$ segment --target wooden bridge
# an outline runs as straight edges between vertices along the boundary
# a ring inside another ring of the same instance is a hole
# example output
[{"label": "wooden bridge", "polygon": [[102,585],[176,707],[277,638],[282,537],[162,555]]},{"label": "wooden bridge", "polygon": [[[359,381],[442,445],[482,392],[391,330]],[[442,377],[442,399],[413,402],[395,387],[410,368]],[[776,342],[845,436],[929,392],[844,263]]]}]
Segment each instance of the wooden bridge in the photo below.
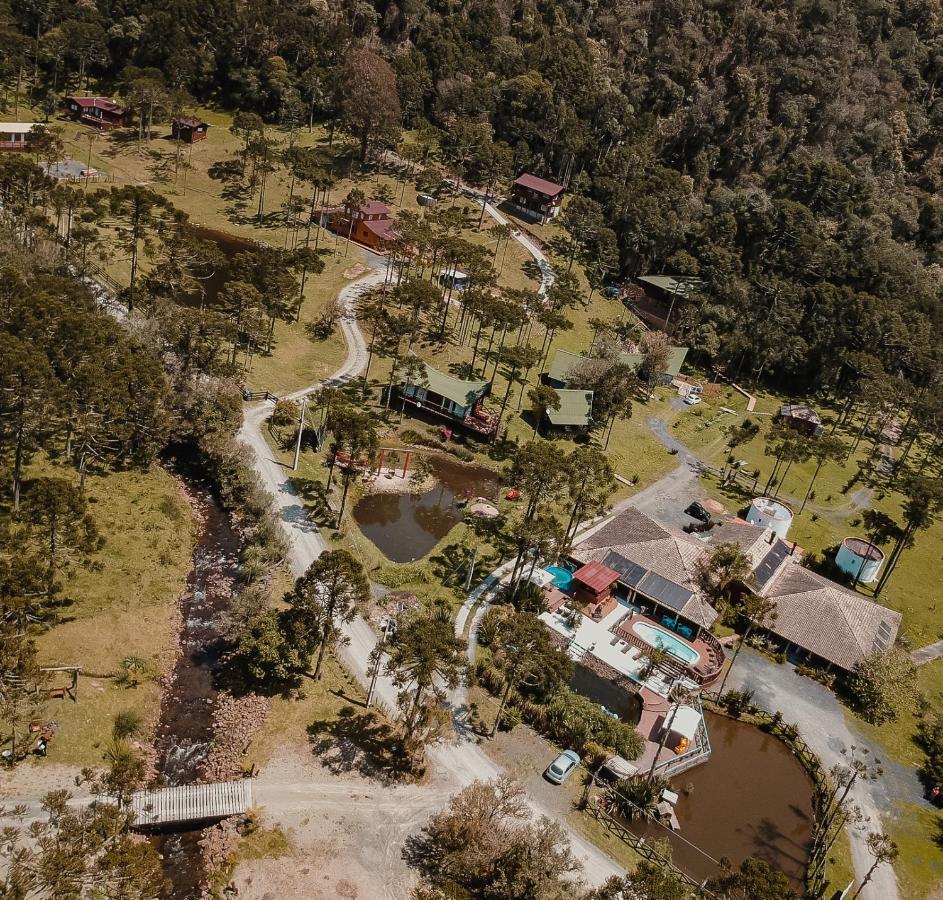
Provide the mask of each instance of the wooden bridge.
[{"label": "wooden bridge", "polygon": [[159,829],[165,827],[202,823],[245,813],[252,806],[252,789],[250,779],[243,779],[239,781],[204,784],[193,784],[135,792],[131,797],[130,806],[134,816],[134,827],[138,830]]}]

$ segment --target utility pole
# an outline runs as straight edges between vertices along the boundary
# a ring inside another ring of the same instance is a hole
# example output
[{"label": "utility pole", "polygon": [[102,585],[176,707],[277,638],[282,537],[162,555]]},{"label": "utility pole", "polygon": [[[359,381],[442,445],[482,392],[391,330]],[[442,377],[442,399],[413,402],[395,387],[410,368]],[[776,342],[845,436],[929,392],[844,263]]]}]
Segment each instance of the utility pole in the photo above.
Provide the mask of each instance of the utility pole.
[{"label": "utility pole", "polygon": [[469,568],[465,586],[465,591],[466,595],[470,591],[476,565],[478,552],[478,544],[476,543]]},{"label": "utility pole", "polygon": [[297,469],[299,464],[301,444],[304,426],[305,414],[307,399],[307,395],[302,397],[299,424],[293,463],[293,471]]},{"label": "utility pole", "polygon": [[376,683],[379,675],[381,658],[382,652],[382,648],[388,639],[392,629],[394,621],[392,617],[388,617],[385,624],[380,640],[372,652],[373,660],[372,672],[366,700],[366,707],[370,707],[374,695]]}]

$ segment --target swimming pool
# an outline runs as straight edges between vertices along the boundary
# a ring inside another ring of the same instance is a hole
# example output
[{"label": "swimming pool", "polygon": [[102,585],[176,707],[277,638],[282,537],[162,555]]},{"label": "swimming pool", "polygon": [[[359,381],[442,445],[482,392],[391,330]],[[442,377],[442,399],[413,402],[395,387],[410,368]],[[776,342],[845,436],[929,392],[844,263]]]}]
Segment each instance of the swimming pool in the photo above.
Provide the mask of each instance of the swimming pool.
[{"label": "swimming pool", "polygon": [[573,573],[568,569],[558,566],[548,566],[545,570],[553,576],[553,584],[562,591],[568,591],[571,586],[573,578]]},{"label": "swimming pool", "polygon": [[632,624],[632,631],[650,646],[663,648],[674,657],[689,665],[694,665],[700,660],[700,654],[695,649],[670,632],[654,624],[643,621],[637,621]]}]

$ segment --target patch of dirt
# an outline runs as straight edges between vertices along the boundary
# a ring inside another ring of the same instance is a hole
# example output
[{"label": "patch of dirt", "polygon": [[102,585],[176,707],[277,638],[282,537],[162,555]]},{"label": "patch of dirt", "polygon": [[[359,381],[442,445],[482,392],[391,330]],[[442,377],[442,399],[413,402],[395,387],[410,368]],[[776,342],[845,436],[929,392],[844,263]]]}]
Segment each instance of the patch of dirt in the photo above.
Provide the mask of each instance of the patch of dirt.
[{"label": "patch of dirt", "polygon": [[85,790],[76,787],[75,779],[81,775],[81,768],[51,763],[44,760],[26,760],[12,769],[4,769],[0,774],[0,799],[6,806],[11,806],[18,801],[38,801],[50,791],[64,789],[76,796],[87,794]]},{"label": "patch of dirt", "polygon": [[406,837],[419,831],[432,811],[443,806],[455,788],[451,786],[399,784],[358,774],[356,768],[339,775],[321,766],[308,747],[283,747],[253,782],[254,799],[268,821],[277,822],[287,835],[294,851],[281,859],[253,859],[239,863],[233,877],[240,900],[264,900],[267,896],[287,900],[408,900],[416,878],[400,856]]},{"label": "patch of dirt", "polygon": [[435,477],[430,474],[423,475],[417,471],[407,471],[406,477],[402,477],[402,469],[392,470],[385,467],[380,474],[363,479],[364,490],[368,493],[424,493],[432,489],[436,483]]},{"label": "patch of dirt", "polygon": [[344,278],[351,279],[357,278],[369,269],[366,265],[358,263],[343,271]]}]

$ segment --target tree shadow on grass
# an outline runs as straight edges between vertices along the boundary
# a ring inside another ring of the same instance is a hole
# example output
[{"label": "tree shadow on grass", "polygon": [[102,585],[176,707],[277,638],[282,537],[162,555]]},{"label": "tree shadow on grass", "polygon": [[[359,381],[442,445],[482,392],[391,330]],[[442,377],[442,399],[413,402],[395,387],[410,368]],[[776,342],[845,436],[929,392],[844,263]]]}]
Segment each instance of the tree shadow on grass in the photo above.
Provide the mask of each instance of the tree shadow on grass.
[{"label": "tree shadow on grass", "polygon": [[410,775],[408,760],[403,752],[400,735],[382,716],[373,711],[357,711],[353,706],[345,706],[340,710],[336,719],[317,720],[308,726],[307,730],[313,752],[319,756],[321,764],[333,774],[357,773],[365,777],[391,782],[402,780]]}]

